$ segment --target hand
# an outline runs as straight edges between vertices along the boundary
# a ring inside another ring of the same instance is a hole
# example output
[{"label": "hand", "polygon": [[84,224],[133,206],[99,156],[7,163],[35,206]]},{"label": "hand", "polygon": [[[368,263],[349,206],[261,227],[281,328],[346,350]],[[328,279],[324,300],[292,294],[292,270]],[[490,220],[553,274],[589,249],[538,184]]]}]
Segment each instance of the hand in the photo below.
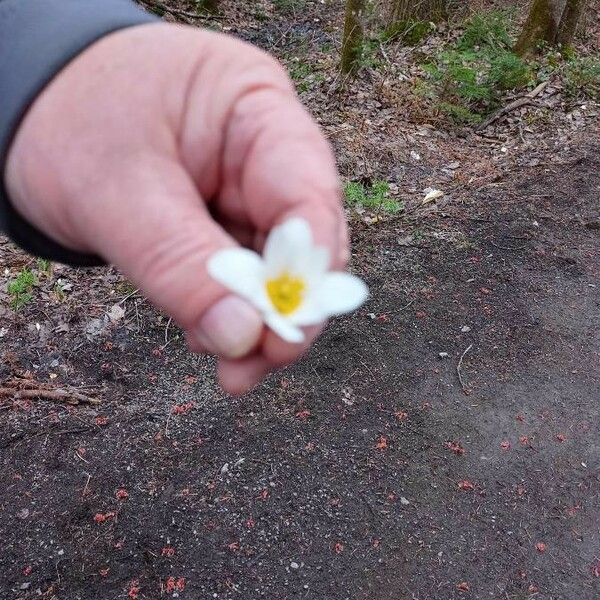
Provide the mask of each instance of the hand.
[{"label": "hand", "polygon": [[330,248],[334,268],[344,268],[348,253],[347,237],[333,156],[325,139],[297,99],[286,74],[276,61],[257,49],[223,35],[166,24],[152,24],[124,30],[101,39],[64,68],[38,98],[24,120],[11,148],[5,178],[13,206],[40,230],[69,248],[100,255],[119,268],[155,305],[173,317],[185,331],[191,350],[218,354],[220,384],[230,393],[242,393],[260,381],[271,369],[293,362],[310,345],[290,345],[265,329],[257,310],[213,281],[206,272],[206,260],[219,248],[239,244],[259,249],[270,228],[292,216],[302,216],[310,222],[317,242]]}]

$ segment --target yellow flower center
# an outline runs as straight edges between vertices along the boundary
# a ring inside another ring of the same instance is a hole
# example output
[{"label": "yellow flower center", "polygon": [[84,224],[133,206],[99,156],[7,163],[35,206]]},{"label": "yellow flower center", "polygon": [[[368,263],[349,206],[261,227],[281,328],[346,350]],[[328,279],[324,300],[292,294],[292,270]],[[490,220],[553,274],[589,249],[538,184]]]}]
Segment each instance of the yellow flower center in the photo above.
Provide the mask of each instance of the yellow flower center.
[{"label": "yellow flower center", "polygon": [[266,285],[267,293],[273,305],[280,314],[287,315],[293,313],[302,303],[306,286],[304,281],[300,278],[290,276],[287,272],[283,272],[279,277],[267,280]]}]

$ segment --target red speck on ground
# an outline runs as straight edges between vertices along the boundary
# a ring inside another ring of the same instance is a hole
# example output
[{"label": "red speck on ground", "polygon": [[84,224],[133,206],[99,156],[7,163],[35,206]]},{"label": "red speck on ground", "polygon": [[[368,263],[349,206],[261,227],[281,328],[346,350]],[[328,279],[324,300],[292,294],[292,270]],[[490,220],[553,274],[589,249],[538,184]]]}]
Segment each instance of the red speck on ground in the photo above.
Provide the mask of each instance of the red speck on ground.
[{"label": "red speck on ground", "polygon": [[175,555],[175,548],[170,546],[164,546],[161,551],[161,555],[163,556],[172,557]]},{"label": "red speck on ground", "polygon": [[520,444],[524,446],[529,445],[530,441],[530,439],[528,436],[524,435],[522,436],[520,436],[519,439]]},{"label": "red speck on ground", "polygon": [[152,355],[155,357],[160,357],[162,354],[160,347],[157,347],[152,350]]},{"label": "red speck on ground", "polygon": [[165,589],[167,593],[172,593],[176,591],[184,591],[185,587],[185,578],[181,577],[177,578],[173,577],[168,577],[165,583]]},{"label": "red speck on ground", "polygon": [[465,450],[461,443],[460,442],[452,441],[449,441],[445,442],[444,446],[450,450],[455,454],[459,455],[463,455],[465,454]]},{"label": "red speck on ground", "polygon": [[102,568],[98,571],[100,576],[102,577],[106,577],[109,573],[110,569],[107,567],[106,568]]},{"label": "red speck on ground", "polygon": [[387,449],[388,445],[387,438],[384,436],[380,436],[380,437],[376,443],[375,447],[379,450],[383,450]]},{"label": "red speck on ground", "polygon": [[573,517],[575,516],[578,510],[580,510],[581,507],[578,505],[571,507],[564,509],[568,516]]},{"label": "red speck on ground", "polygon": [[311,411],[307,409],[303,409],[305,410],[298,411],[295,416],[299,419],[304,421],[308,419],[311,415]]},{"label": "red speck on ground", "polygon": [[256,523],[255,524],[255,520],[251,517],[246,520],[246,527],[250,529],[254,527]]},{"label": "red speck on ground", "polygon": [[240,545],[239,542],[232,542],[227,545],[228,550],[232,552],[235,552],[239,550],[240,549]]},{"label": "red speck on ground", "polygon": [[418,311],[415,313],[415,317],[418,319],[422,319],[426,317],[426,313],[423,311]]},{"label": "red speck on ground", "polygon": [[458,482],[458,486],[461,490],[470,491],[475,489],[475,485],[470,481],[465,479]]},{"label": "red speck on ground", "polygon": [[503,451],[508,451],[511,447],[511,445],[509,441],[505,440],[506,441],[501,442],[500,447]]},{"label": "red speck on ground", "polygon": [[269,490],[265,488],[265,489],[262,490],[259,495],[258,498],[262,500],[266,500],[269,496]]},{"label": "red speck on ground", "polygon": [[556,437],[557,441],[561,443],[565,441],[566,441],[567,438],[565,434],[560,433],[556,435]]},{"label": "red speck on ground", "polygon": [[32,573],[33,569],[31,565],[27,565],[22,569],[22,573],[24,576],[28,576]]},{"label": "red speck on ground", "polygon": [[487,295],[491,294],[491,290],[487,288],[483,287],[481,287],[480,290],[481,293],[485,295]]},{"label": "red speck on ground", "polygon": [[397,496],[394,492],[390,492],[387,497],[388,501],[393,502],[395,502],[397,498]]},{"label": "red speck on ground", "polygon": [[593,565],[591,571],[593,576],[597,578],[600,577],[600,565]]},{"label": "red speck on ground", "polygon": [[374,548],[378,548],[381,542],[381,540],[377,539],[375,539],[372,541],[372,545]]},{"label": "red speck on ground", "polygon": [[107,425],[109,421],[108,417],[104,416],[98,416],[95,418],[95,422],[97,426],[105,426]]},{"label": "red speck on ground", "polygon": [[404,411],[396,411],[395,413],[394,411],[394,415],[399,421],[403,421],[407,419],[408,417],[408,413]]},{"label": "red speck on ground", "polygon": [[539,588],[535,585],[534,584],[530,584],[528,587],[528,593],[533,594],[535,594],[539,592]]},{"label": "red speck on ground", "polygon": [[458,591],[463,592],[468,592],[470,591],[470,587],[468,583],[466,582],[459,582],[456,587]]},{"label": "red speck on ground", "polygon": [[546,544],[543,542],[537,542],[535,546],[536,550],[541,553],[545,552],[547,548]]},{"label": "red speck on ground", "polygon": [[96,513],[93,519],[96,523],[102,523],[114,517],[116,512],[110,511],[106,513]]},{"label": "red speck on ground", "polygon": [[172,414],[177,415],[185,414],[187,413],[194,408],[195,404],[194,402],[190,402],[186,403],[177,405],[174,405],[171,410]]},{"label": "red speck on ground", "polygon": [[525,420],[524,416],[520,413],[516,415],[516,420],[518,420],[520,422],[524,422]]},{"label": "red speck on ground", "polygon": [[116,491],[115,495],[118,500],[124,500],[128,498],[130,494],[123,488],[121,488]]},{"label": "red speck on ground", "polygon": [[139,582],[138,580],[134,580],[130,582],[128,592],[128,596],[134,600],[136,600],[137,599],[140,592]]},{"label": "red speck on ground", "polygon": [[526,493],[526,490],[524,486],[519,484],[516,491],[518,496],[521,497]]},{"label": "red speck on ground", "polygon": [[344,544],[340,542],[336,542],[333,549],[336,554],[339,554],[343,552],[344,548]]}]

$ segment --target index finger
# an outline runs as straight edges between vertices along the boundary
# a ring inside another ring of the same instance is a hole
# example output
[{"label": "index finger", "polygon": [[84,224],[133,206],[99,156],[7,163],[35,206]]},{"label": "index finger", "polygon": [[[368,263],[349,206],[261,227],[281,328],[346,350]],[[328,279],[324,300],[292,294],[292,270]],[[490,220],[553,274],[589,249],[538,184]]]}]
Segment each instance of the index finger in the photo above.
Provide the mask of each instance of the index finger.
[{"label": "index finger", "polygon": [[[256,229],[265,235],[276,225],[292,217],[302,217],[310,224],[316,244],[329,248],[332,268],[345,268],[349,253],[347,229],[342,205],[339,180],[332,150],[320,129],[291,91],[275,87],[267,87],[255,91],[240,100],[229,125],[230,137],[225,157],[233,157],[237,168],[230,170],[236,181],[236,193],[248,217]],[[225,172],[234,165],[225,159]]]}]

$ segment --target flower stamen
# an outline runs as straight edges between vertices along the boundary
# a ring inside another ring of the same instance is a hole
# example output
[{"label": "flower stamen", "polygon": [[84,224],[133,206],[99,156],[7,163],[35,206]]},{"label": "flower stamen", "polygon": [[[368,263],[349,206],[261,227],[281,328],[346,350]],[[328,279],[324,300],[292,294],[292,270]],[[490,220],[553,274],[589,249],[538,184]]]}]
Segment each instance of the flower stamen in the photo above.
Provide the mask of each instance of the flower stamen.
[{"label": "flower stamen", "polygon": [[286,272],[284,272],[276,278],[267,280],[266,285],[267,293],[273,305],[280,314],[288,315],[297,310],[302,303],[306,287],[304,280],[300,278],[291,276]]}]

